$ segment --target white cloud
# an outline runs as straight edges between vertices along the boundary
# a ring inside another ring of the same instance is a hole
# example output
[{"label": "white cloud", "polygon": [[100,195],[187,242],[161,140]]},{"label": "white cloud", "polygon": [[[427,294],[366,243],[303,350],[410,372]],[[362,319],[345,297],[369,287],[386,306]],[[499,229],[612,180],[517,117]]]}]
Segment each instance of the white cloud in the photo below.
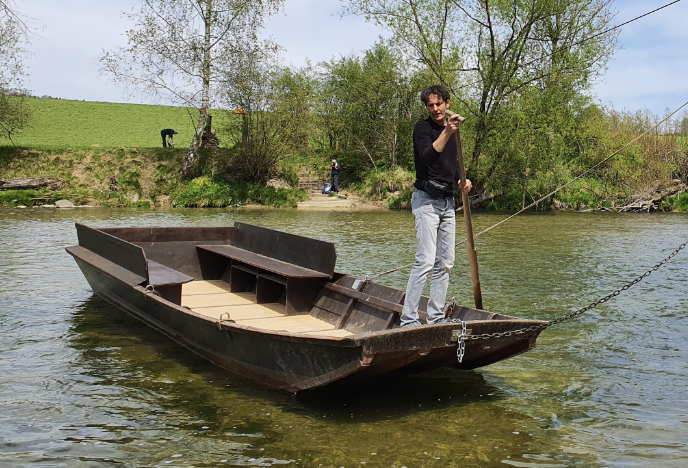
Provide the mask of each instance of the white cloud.
[{"label": "white cloud", "polygon": [[40,26],[40,37],[34,40],[32,47],[33,56],[29,62],[31,76],[25,85],[39,95],[47,94],[56,97],[71,99],[99,101],[123,101],[122,91],[102,78],[98,76],[98,60],[104,49],[111,49],[126,43],[123,34],[130,24],[120,16],[123,9],[131,7],[131,2],[97,2],[85,0],[25,0],[24,8],[33,25]]}]

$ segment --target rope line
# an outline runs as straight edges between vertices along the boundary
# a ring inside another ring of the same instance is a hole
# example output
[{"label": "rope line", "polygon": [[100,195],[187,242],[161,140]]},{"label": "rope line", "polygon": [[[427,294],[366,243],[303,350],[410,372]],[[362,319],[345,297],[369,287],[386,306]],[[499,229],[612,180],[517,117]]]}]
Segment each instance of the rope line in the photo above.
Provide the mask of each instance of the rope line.
[{"label": "rope line", "polygon": [[[635,143],[641,138],[648,134],[672,117],[682,109],[688,105],[688,100],[686,102],[658,123],[644,132],[600,162],[596,164],[570,181],[544,196],[512,215],[485,229],[474,235],[474,238],[486,233],[526,211],[542,202],[591,172],[611,159],[622,151]],[[366,275],[366,280],[378,278],[394,272],[403,270],[414,265],[414,263],[410,263],[396,268],[373,275]],[[465,239],[456,243],[454,247],[466,243],[469,239]]]},{"label": "rope line", "polygon": [[[585,171],[570,181],[522,209],[516,213],[480,232],[475,235],[475,238],[495,228],[536,205],[550,197],[569,185],[588,174],[611,159],[622,151],[635,143],[640,139],[661,125],[672,117],[688,104],[688,100],[668,116],[654,126],[650,128],[600,162]],[[457,243],[456,246],[467,242],[467,238]]]},{"label": "rope line", "polygon": [[[478,233],[473,237],[477,237],[491,230],[525,211],[538,204],[542,201],[548,198],[601,165],[648,133],[675,114],[681,109],[686,106],[688,102],[686,102],[673,113],[658,124],[647,131],[599,163],[566,184],[531,204],[515,214]],[[657,12],[682,1],[683,0],[675,0],[656,9],[634,18],[611,28],[584,39],[567,47],[564,47],[525,64],[528,65],[553,55],[557,52],[576,46],[620,28],[626,25]],[[373,275],[365,275],[365,280],[371,280],[398,271],[411,267],[413,263],[402,266]],[[475,81],[459,87],[461,89],[479,82]],[[468,238],[455,244],[457,246],[467,242]]]}]

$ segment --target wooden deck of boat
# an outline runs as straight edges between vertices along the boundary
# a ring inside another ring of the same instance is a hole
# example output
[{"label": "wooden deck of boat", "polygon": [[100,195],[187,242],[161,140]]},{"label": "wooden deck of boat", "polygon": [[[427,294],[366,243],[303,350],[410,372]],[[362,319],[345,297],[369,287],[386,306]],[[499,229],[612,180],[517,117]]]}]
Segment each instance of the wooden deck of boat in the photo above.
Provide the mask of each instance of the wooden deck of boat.
[{"label": "wooden deck of boat", "polygon": [[278,303],[256,304],[255,293],[231,293],[227,282],[220,280],[210,280],[208,281],[193,281],[182,286],[182,301],[181,305],[189,308],[195,312],[212,318],[219,319],[222,313],[227,312],[232,320],[239,324],[259,328],[270,331],[280,331],[326,337],[338,337],[351,336],[352,332],[342,329],[336,329],[334,325],[309,315],[299,315],[285,316],[285,306]]}]

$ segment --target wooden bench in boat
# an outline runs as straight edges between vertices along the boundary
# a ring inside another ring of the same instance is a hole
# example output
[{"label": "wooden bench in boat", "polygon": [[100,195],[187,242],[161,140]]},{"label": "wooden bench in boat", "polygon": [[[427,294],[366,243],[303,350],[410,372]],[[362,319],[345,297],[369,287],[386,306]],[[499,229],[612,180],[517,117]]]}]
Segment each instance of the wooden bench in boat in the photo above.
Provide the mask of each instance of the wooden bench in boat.
[{"label": "wooden bench in boat", "polygon": [[181,303],[182,284],[194,281],[192,277],[154,261],[146,259],[144,251],[141,247],[103,231],[76,223],[76,228],[79,241],[79,247],[85,249],[101,258],[100,263],[108,262],[128,270],[131,274],[133,284],[150,285],[165,299],[177,304]]},{"label": "wooden bench in boat", "polygon": [[189,282],[194,281],[194,278],[178,271],[165,266],[152,260],[147,260],[149,278],[148,283],[165,299],[177,304],[181,304],[182,285]]},{"label": "wooden bench in boat", "polygon": [[[305,314],[310,311],[314,300],[325,283],[333,277],[336,258],[334,244],[241,223],[235,223],[234,230],[229,245],[197,245],[201,263],[218,265],[222,268],[215,267],[217,277],[208,279],[222,279],[228,282],[232,293],[255,292],[256,304],[282,303],[285,307],[285,315]],[[205,271],[213,269],[206,265]]]}]

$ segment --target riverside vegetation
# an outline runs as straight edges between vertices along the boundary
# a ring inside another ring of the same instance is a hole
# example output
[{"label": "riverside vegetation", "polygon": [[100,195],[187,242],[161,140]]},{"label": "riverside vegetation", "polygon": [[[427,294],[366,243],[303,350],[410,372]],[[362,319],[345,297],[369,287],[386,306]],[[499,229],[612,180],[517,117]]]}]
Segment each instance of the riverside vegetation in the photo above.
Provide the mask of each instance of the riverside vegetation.
[{"label": "riverside vegetation", "polygon": [[[240,3],[246,10],[208,0],[206,17],[205,34],[219,34],[201,54],[191,54],[189,64],[169,59],[169,28],[150,3],[128,15],[137,26],[127,33],[128,46],[101,57],[102,72],[116,82],[185,108],[35,99],[19,92],[21,65],[12,69],[14,79],[0,78],[0,134],[8,144],[0,149],[0,179],[42,176],[62,179],[63,190],[0,194],[3,205],[68,196],[76,201],[113,206],[235,206],[252,203],[292,207],[307,196],[297,187],[299,175],[327,181],[331,158],[342,163],[341,186],[392,208],[408,210],[414,176],[412,133],[415,123],[428,115],[418,99],[422,87],[437,82],[450,88],[452,110],[468,117],[461,130],[467,169],[478,209],[518,210],[566,183],[621,148],[663,118],[647,111],[627,112],[601,106],[592,93],[595,80],[601,78],[618,45],[611,0],[582,0],[502,2],[423,0],[419,17],[414,5],[404,1],[346,0],[343,13],[362,16],[391,33],[366,50],[299,67],[284,67],[280,47],[271,41],[255,41],[264,17],[276,12],[281,1]],[[685,187],[688,182],[688,112],[683,110],[604,164],[536,208],[608,209],[635,205],[651,209],[687,210]],[[189,34],[199,34],[194,3],[181,0],[173,23]],[[208,149],[197,148],[208,112],[212,107],[213,125],[219,139],[219,148],[213,140]],[[158,139],[161,128],[179,128],[176,148],[163,150]],[[167,78],[189,74],[196,91],[167,89]],[[236,18],[246,22],[229,32]],[[287,182],[267,184],[277,177]],[[152,59],[141,63],[141,54]]]},{"label": "riverside vegetation", "polygon": [[[185,152],[184,145],[188,145],[193,137],[192,122],[187,109],[179,107],[75,101],[31,98],[28,103],[35,109],[31,127],[12,138],[17,147],[7,146],[0,148],[0,180],[33,177],[57,178],[64,182],[62,189],[10,190],[0,192],[0,206],[31,206],[35,202],[48,203],[65,198],[77,205],[85,204],[114,207],[132,206],[137,207],[165,206],[210,207],[239,206],[252,203],[274,206],[294,206],[306,197],[304,191],[297,189],[277,189],[255,181],[227,181],[213,174],[212,164],[206,165],[210,173],[188,180],[179,178],[177,173]],[[175,138],[176,148],[162,148],[160,134],[161,128],[180,128],[180,133]],[[215,122],[223,126],[224,113],[218,113]],[[207,162],[210,151],[201,151]]]},{"label": "riverside vegetation", "polygon": [[[397,165],[378,160],[372,168],[365,164],[367,155],[342,138],[330,149],[327,135],[310,122],[307,144],[298,150],[277,147],[274,151],[286,151],[286,157],[276,158],[267,175],[283,177],[294,189],[274,188],[261,181],[227,177],[235,155],[223,133],[231,135],[242,122],[242,117],[217,110],[215,120],[224,148],[214,152],[202,151],[203,157],[194,179],[181,179],[177,173],[185,152],[184,146],[193,136],[192,122],[186,109],[177,107],[73,101],[34,98],[29,100],[36,110],[32,127],[12,138],[17,146],[5,146],[0,149],[0,180],[38,176],[61,179],[65,186],[59,190],[38,189],[0,191],[0,206],[13,206],[46,203],[65,198],[76,204],[147,207],[153,206],[222,207],[261,204],[269,206],[293,206],[307,197],[298,187],[298,173],[316,174],[326,180],[331,159],[336,158],[343,166],[342,185],[367,199],[385,203],[392,209],[408,209],[414,180],[412,155],[399,152]],[[670,121],[623,152],[598,171],[578,181],[542,205],[540,209],[559,208],[583,209],[620,205],[637,193],[649,193],[679,179],[686,182],[688,166],[685,117]],[[514,171],[510,185],[485,184],[482,190],[501,193],[478,207],[493,210],[512,210],[520,208],[526,194],[526,204],[570,179],[629,141],[659,118],[646,112],[634,114],[610,111],[592,105],[579,118],[579,127],[586,131],[576,143],[586,145],[586,151],[567,162],[560,160],[546,170]],[[159,129],[167,127],[182,129],[175,142],[183,149],[159,148]],[[663,202],[659,209],[688,211],[688,193],[682,193]]]},{"label": "riverside vegetation", "polygon": [[[186,109],[179,107],[105,103],[29,98],[35,112],[31,127],[13,137],[14,145],[0,147],[0,180],[39,176],[64,180],[62,190],[37,189],[0,191],[0,206],[13,206],[49,203],[64,198],[76,204],[147,207],[155,206],[222,207],[256,204],[271,206],[294,206],[307,196],[298,187],[298,174],[309,173],[327,180],[331,158],[336,158],[343,166],[341,185],[370,200],[387,204],[392,209],[409,209],[414,179],[411,140],[412,122],[423,117],[422,105],[408,105],[415,110],[406,117],[407,122],[398,122],[397,148],[393,154],[361,149],[360,140],[367,131],[346,126],[345,116],[334,122],[336,115],[302,115],[297,140],[258,138],[260,130],[267,135],[273,126],[287,128],[281,118],[266,112],[248,116],[215,110],[214,125],[218,129],[222,146],[218,151],[201,151],[202,158],[192,179],[179,178],[178,171],[193,133],[193,121]],[[548,135],[544,150],[535,144],[523,148],[515,138],[496,135],[497,143],[511,145],[501,149],[504,167],[488,177],[479,173],[473,176],[485,200],[478,208],[493,210],[514,210],[535,200],[612,153],[660,118],[647,112],[618,112],[590,104],[573,118],[574,127],[560,135]],[[688,177],[687,119],[684,115],[670,120],[614,158],[608,164],[544,202],[537,208],[592,209],[619,206],[636,194],[651,193],[679,179],[685,183]],[[660,210],[688,211],[688,193],[681,193],[660,203]],[[178,148],[161,148],[159,130],[168,127],[181,129],[176,141]],[[265,183],[269,177],[281,177],[294,188],[275,188]],[[470,127],[466,126],[464,137],[470,147]],[[365,97],[357,96],[349,102],[363,101]],[[304,80],[304,76],[291,77],[293,81]],[[341,133],[329,133],[335,125]],[[546,147],[552,152],[543,156]]]}]

